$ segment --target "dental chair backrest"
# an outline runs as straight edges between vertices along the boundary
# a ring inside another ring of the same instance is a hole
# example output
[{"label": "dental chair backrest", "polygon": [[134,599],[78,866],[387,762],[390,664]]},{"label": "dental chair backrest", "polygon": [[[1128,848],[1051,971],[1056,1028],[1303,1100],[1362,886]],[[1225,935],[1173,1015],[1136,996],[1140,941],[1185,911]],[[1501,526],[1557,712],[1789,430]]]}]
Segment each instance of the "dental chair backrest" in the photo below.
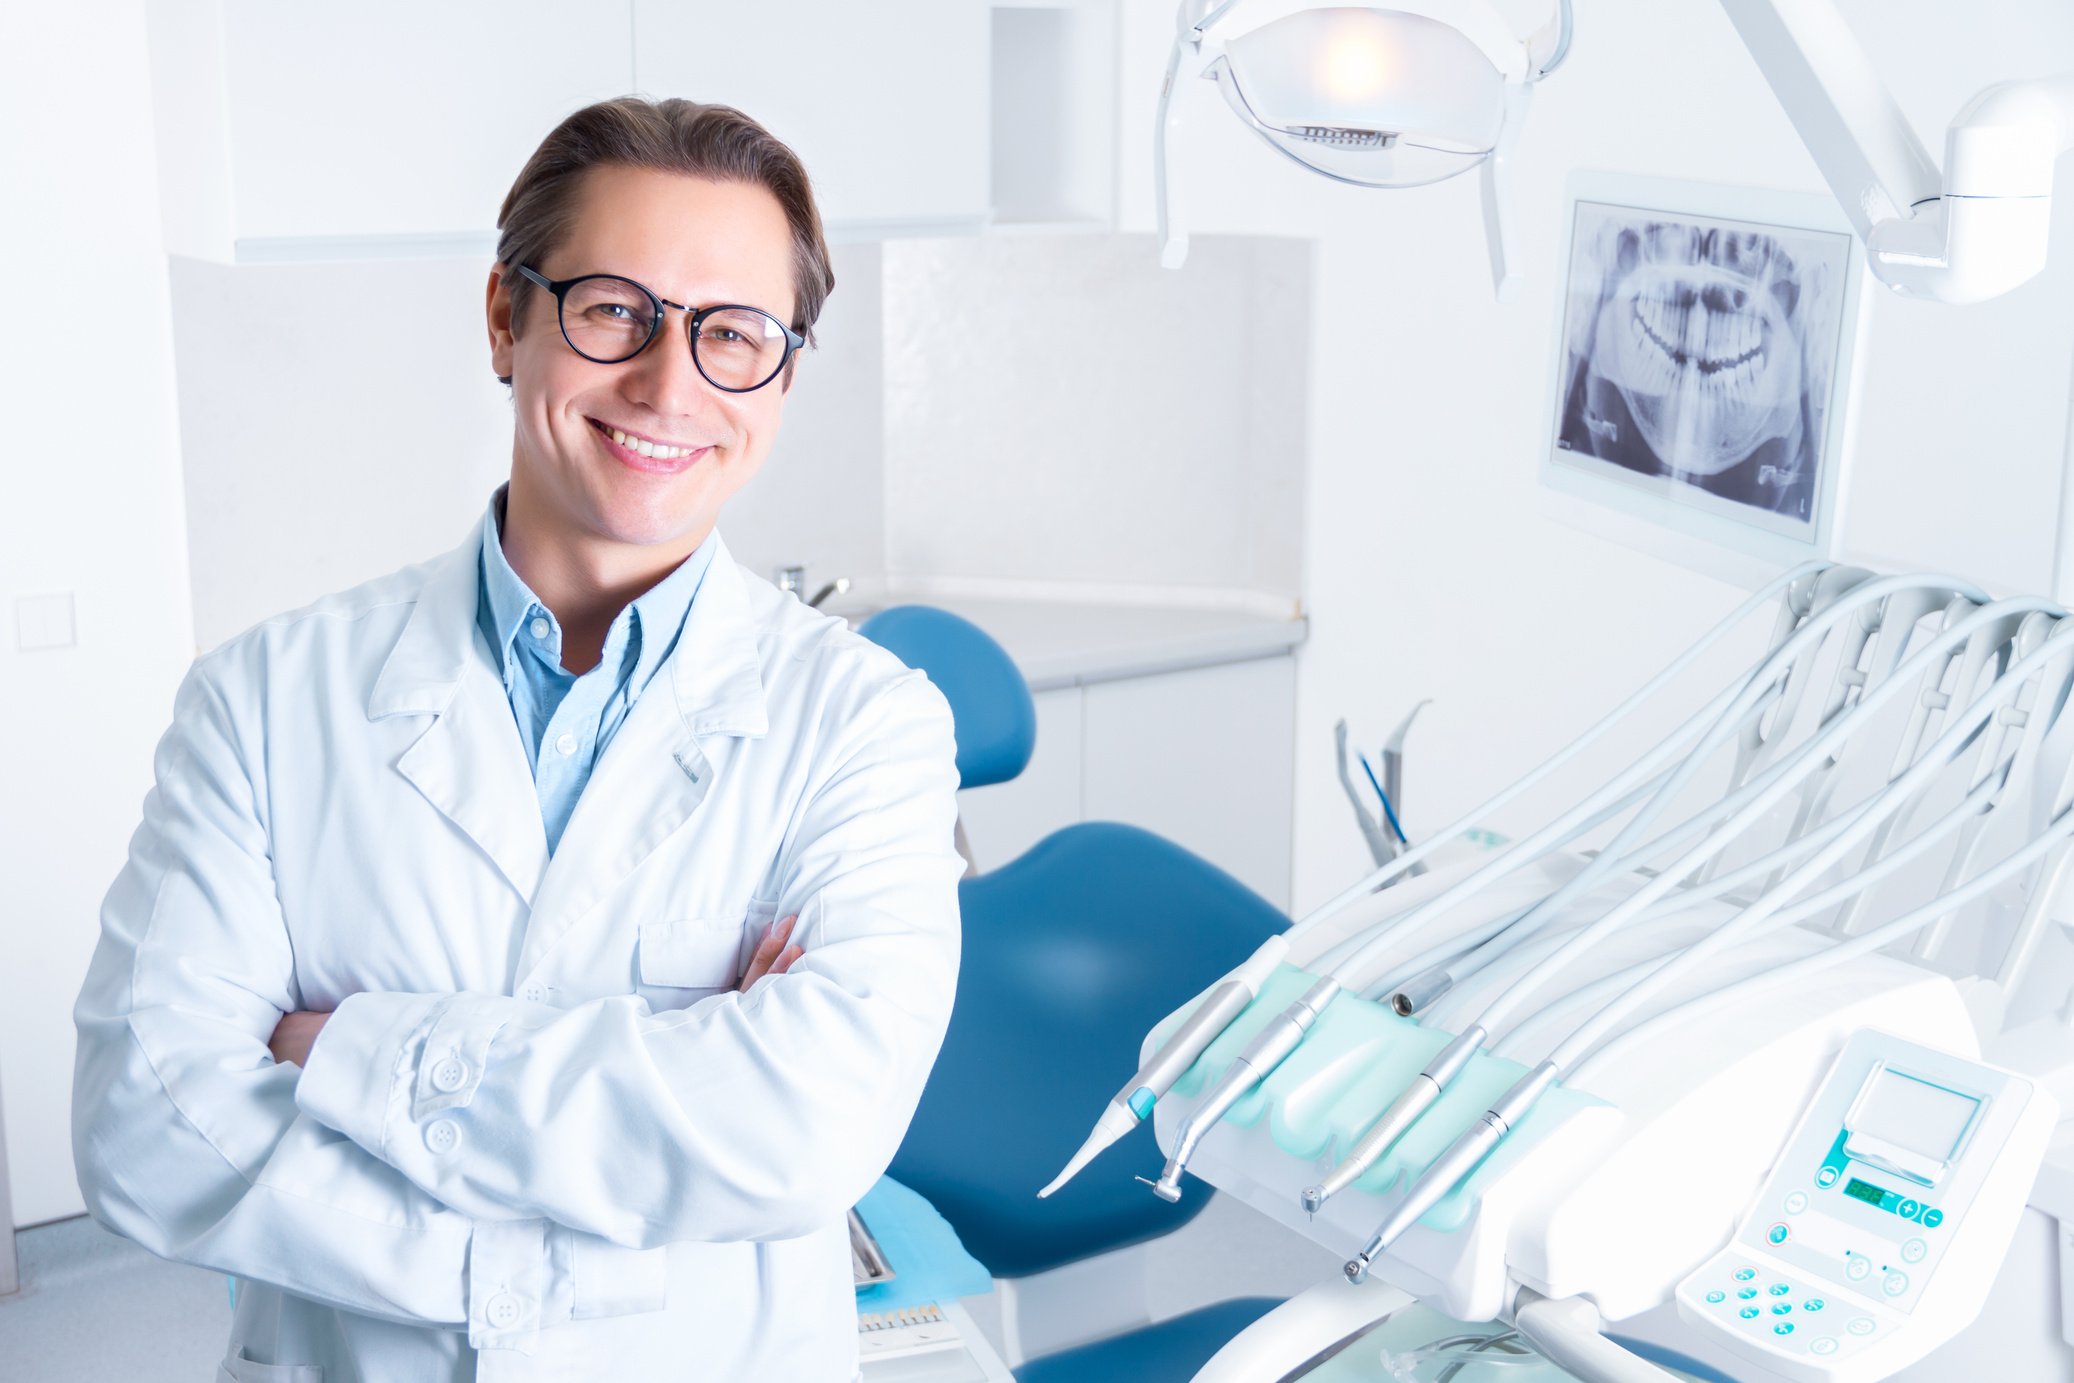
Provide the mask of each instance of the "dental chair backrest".
[{"label": "dental chair backrest", "polygon": [[[1022,1277],[1178,1229],[1208,1202],[1208,1188],[1194,1182],[1178,1208],[1144,1194],[1131,1176],[1162,1162],[1148,1121],[1059,1193],[1041,1202],[1034,1195],[1075,1150],[1089,1109],[1098,1109],[1130,1073],[1138,1043],[1159,1021],[1214,983],[1289,922],[1276,908],[1215,866],[1147,831],[1112,822],[1064,826],[1012,863],[960,884],[964,945],[955,1008],[943,1048],[890,1174],[925,1197],[953,1224],[968,1249],[999,1277]],[[965,785],[1002,781],[992,775],[1011,762],[1019,773],[1034,740],[1034,713],[1026,684],[998,644],[968,622],[940,610],[903,606],[876,616],[859,629],[929,675],[952,706]]]}]

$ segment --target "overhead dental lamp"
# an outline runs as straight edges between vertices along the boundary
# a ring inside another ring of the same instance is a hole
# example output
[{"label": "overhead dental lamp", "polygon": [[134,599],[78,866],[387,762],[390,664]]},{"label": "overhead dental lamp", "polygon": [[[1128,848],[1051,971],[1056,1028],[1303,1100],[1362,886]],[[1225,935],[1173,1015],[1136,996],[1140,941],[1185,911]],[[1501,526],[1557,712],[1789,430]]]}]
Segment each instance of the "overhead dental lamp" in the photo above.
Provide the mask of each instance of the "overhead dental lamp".
[{"label": "overhead dental lamp", "polygon": [[[1168,139],[1183,123],[1173,88],[1190,52],[1203,60],[1197,75],[1217,82],[1232,110],[1271,147],[1301,165],[1340,182],[1375,188],[1411,188],[1481,168],[1486,241],[1497,295],[1505,301],[1519,280],[1509,230],[1506,164],[1526,111],[1531,85],[1552,71],[1568,50],[1571,0],[1560,0],[1556,17],[1522,45],[1504,33],[1497,62],[1461,28],[1426,16],[1393,9],[1342,7],[1299,10],[1227,41],[1209,32],[1238,1],[1224,0],[1200,15],[1204,0],[1183,0],[1161,97],[1154,146],[1162,264],[1173,269],[1184,263],[1189,245],[1174,213],[1175,191],[1168,163]],[[1501,19],[1483,4],[1484,28],[1503,34]]]},{"label": "overhead dental lamp", "polygon": [[[1521,44],[1485,0],[1464,4],[1461,17],[1484,32],[1484,43],[1438,19],[1393,9],[1342,7],[1300,10],[1229,39],[1211,32],[1239,0],[1182,0],[1158,109],[1154,164],[1162,265],[1179,268],[1188,249],[1168,158],[1169,141],[1182,123],[1175,82],[1190,54],[1198,56],[1197,76],[1216,81],[1236,115],[1276,151],[1334,180],[1374,188],[1411,187],[1480,169],[1486,239],[1497,298],[1508,301],[1519,280],[1510,225],[1507,166],[1534,85],[1564,60],[1572,30],[1571,0],[1561,0],[1550,22]],[[2055,160],[2074,146],[2074,74],[1991,86],[1962,108],[1949,128],[1941,175],[1831,0],[1719,0],[1866,246],[1874,277],[1905,296],[1955,303],[1992,299],[2037,275],[2047,259]]]}]

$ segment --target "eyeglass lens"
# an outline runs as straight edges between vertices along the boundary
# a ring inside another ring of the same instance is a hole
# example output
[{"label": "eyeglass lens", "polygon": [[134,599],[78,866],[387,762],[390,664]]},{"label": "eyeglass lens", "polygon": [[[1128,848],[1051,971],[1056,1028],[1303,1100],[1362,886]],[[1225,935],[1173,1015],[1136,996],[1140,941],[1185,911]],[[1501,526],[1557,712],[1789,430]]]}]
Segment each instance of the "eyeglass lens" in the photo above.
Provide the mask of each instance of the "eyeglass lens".
[{"label": "eyeglass lens", "polygon": [[[560,304],[563,334],[578,352],[599,363],[617,363],[638,354],[656,329],[657,303],[633,281],[599,276],[571,285]],[[704,375],[721,389],[746,390],[760,385],[774,376],[783,363],[787,344],[782,326],[769,315],[753,308],[729,308],[705,315],[691,344],[695,360]]]}]

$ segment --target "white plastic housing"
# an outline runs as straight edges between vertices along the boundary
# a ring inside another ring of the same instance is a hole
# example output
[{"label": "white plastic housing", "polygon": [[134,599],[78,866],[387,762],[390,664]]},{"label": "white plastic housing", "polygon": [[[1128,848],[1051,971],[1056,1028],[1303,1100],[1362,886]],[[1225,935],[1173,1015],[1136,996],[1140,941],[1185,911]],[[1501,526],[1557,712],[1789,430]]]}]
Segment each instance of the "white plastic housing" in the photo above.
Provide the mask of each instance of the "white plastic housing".
[{"label": "white plastic housing", "polygon": [[[1305,165],[1339,179],[1375,187],[1405,187],[1439,180],[1473,168],[1496,147],[1506,116],[1505,78],[1470,39],[1453,26],[1419,15],[1384,9],[1339,7],[1301,10],[1227,41],[1225,62],[1211,68],[1232,108],[1274,147]],[[1387,136],[1386,142],[1361,141],[1363,133]]]}]

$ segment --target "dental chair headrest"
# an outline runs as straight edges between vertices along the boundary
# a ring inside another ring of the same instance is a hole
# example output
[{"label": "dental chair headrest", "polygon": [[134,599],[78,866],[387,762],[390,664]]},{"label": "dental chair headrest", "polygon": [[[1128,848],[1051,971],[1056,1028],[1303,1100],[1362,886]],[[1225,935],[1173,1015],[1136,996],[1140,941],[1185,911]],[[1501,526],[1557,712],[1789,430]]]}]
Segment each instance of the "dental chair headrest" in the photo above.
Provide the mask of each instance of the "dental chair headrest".
[{"label": "dental chair headrest", "polygon": [[857,632],[888,650],[912,668],[923,671],[948,700],[954,719],[960,787],[968,788],[1009,781],[1021,774],[1033,754],[1036,730],[1034,703],[1023,675],[1001,645],[973,623],[947,611],[925,605],[903,605],[879,611],[860,625]]}]

